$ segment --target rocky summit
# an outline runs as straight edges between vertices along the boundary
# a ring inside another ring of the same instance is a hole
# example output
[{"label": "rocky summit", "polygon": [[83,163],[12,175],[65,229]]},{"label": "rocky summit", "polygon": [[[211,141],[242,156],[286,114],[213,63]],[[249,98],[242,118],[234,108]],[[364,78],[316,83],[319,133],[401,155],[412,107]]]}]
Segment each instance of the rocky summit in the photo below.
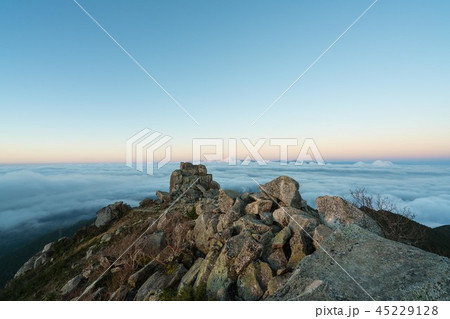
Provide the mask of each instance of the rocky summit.
[{"label": "rocky summit", "polygon": [[[10,300],[272,300],[450,300],[450,262],[447,257],[433,253],[443,251],[426,245],[415,245],[415,241],[395,240],[389,231],[389,219],[396,214],[387,211],[380,212],[356,207],[340,197],[322,196],[316,200],[316,211],[301,198],[299,183],[288,176],[282,176],[259,186],[259,192],[241,193],[221,188],[204,166],[181,162],[180,168],[172,173],[168,191],[157,191],[155,199],[145,198],[138,207],[131,207],[121,202],[114,203],[100,210],[94,224],[83,228],[70,238],[63,238],[48,244],[21,267],[1,292],[1,299]],[[447,236],[442,230],[438,236]]]}]

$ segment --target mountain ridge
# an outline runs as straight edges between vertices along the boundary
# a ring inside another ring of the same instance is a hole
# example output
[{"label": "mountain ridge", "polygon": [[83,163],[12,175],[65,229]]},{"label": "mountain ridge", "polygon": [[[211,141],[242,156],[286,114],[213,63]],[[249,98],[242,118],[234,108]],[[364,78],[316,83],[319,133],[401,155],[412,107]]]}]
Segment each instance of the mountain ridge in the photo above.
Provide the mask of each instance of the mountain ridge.
[{"label": "mountain ridge", "polygon": [[[144,199],[138,207],[131,207],[121,202],[114,203],[98,211],[94,224],[85,227],[69,238],[65,237],[46,245],[43,250],[28,260],[0,293],[1,300],[275,300],[284,300],[296,298],[311,300],[370,300],[369,296],[389,300],[444,300],[450,297],[450,264],[447,258],[414,247],[422,237],[393,240],[388,231],[391,219],[396,217],[389,212],[378,212],[356,207],[339,197],[323,196],[316,200],[317,210],[310,207],[301,197],[299,183],[288,176],[281,176],[259,187],[259,192],[242,194],[221,188],[204,166],[181,162],[180,168],[171,174],[169,192],[156,191],[157,199]],[[389,263],[399,263],[392,275],[402,279],[403,288],[398,291],[381,277],[374,284],[373,267],[389,271]],[[357,285],[347,283],[348,279],[337,264],[343,263],[366,285],[370,295],[361,294]],[[382,252],[402,252],[400,260],[395,260],[394,255]],[[366,262],[356,263],[361,254],[367,256]],[[326,275],[340,270],[337,279]],[[421,268],[427,262],[427,277]],[[384,285],[393,291],[382,293]],[[346,289],[338,290],[340,281]],[[448,251],[434,249],[444,254]]]}]

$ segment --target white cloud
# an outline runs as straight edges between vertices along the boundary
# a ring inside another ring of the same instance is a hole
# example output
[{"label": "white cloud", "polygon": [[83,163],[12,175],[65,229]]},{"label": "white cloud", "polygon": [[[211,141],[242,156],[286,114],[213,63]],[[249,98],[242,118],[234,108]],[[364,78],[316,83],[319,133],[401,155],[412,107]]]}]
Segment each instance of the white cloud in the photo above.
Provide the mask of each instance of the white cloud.
[{"label": "white cloud", "polygon": [[[156,172],[156,176],[149,176],[133,170],[122,164],[51,165],[4,165],[0,166],[0,233],[4,234],[10,231],[29,231],[42,232],[67,226],[81,220],[95,217],[95,212],[100,208],[119,199],[134,206],[145,197],[154,197],[156,190],[168,190],[171,171],[178,168],[178,164],[173,163]],[[316,197],[324,194],[347,196],[349,189],[361,186],[372,192],[391,196],[395,202],[409,206],[418,217],[417,221],[433,226],[450,223],[450,170],[448,165],[411,165],[377,161],[370,164],[329,164],[322,166],[312,165],[294,166],[296,165],[281,166],[274,162],[262,167],[253,162],[248,166],[230,166],[224,163],[207,163],[208,170],[224,188],[232,188],[241,192],[258,189],[250,177],[255,178],[260,184],[282,175],[291,176],[299,182],[301,195],[313,206]]]}]

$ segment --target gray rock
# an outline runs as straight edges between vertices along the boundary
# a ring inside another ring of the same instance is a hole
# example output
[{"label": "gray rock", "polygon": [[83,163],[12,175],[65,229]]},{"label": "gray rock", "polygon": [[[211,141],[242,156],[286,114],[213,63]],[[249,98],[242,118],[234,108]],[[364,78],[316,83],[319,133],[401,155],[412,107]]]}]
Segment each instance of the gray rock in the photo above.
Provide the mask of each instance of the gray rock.
[{"label": "gray rock", "polygon": [[248,214],[255,215],[259,214],[263,212],[270,212],[271,210],[272,205],[274,204],[272,200],[266,200],[262,199],[264,200],[257,200],[245,206],[245,213]]},{"label": "gray rock", "polygon": [[284,286],[286,282],[287,282],[291,275],[291,273],[286,273],[286,274],[279,276],[274,277],[269,281],[265,297],[270,296],[276,292],[279,289]]},{"label": "gray rock", "polygon": [[247,204],[252,203],[250,202],[254,201],[249,192],[246,192],[240,195],[240,199],[243,200],[244,203]]},{"label": "gray rock", "polygon": [[94,254],[95,248],[98,246],[94,245],[92,246],[90,246],[86,253],[86,257],[84,258],[88,259]]},{"label": "gray rock", "polygon": [[120,232],[121,234],[123,230],[127,228],[123,226],[121,226],[117,228],[114,234],[115,235],[117,236],[120,235]]},{"label": "gray rock", "polygon": [[166,203],[171,201],[171,197],[169,193],[167,192],[157,190],[156,195],[157,197],[161,202]]},{"label": "gray rock", "polygon": [[336,196],[324,196],[316,198],[316,205],[319,212],[322,216],[327,226],[333,229],[339,228],[344,225],[355,224],[372,232],[380,236],[383,236],[383,232],[376,222],[363,212],[348,202],[341,198]]},{"label": "gray rock", "polygon": [[261,237],[259,241],[263,246],[262,258],[264,261],[268,261],[267,260],[272,251],[272,243],[274,236],[275,238],[275,233],[270,230],[270,231],[267,232],[261,235]]},{"label": "gray rock", "polygon": [[181,294],[188,289],[193,286],[194,283],[200,270],[202,264],[204,260],[203,258],[197,258],[193,265],[192,265],[186,273],[182,278],[178,287],[178,294]]},{"label": "gray rock", "polygon": [[231,284],[234,282],[230,275],[229,269],[230,267],[230,261],[224,248],[218,257],[213,268],[212,269],[207,281],[206,285],[206,289],[207,295],[210,300],[229,300],[230,298],[229,292]]},{"label": "gray rock", "polygon": [[262,195],[261,192],[256,192],[258,193],[249,193],[250,202],[261,200],[266,200],[267,198]]},{"label": "gray rock", "polygon": [[124,301],[126,298],[128,291],[127,287],[126,285],[122,285],[122,286],[112,293],[109,300],[112,301]]},{"label": "gray rock", "polygon": [[287,260],[285,255],[282,249],[273,249],[267,260],[268,263],[271,268],[274,272],[282,271],[286,269],[287,264]]},{"label": "gray rock", "polygon": [[273,214],[270,212],[263,212],[259,214],[262,222],[267,225],[272,225],[274,220],[273,218]]},{"label": "gray rock", "polygon": [[135,301],[159,300],[159,296],[163,291],[163,289],[167,289],[172,288],[178,284],[181,279],[187,271],[182,264],[176,264],[178,265],[173,265],[174,269],[170,268],[170,270],[166,269],[158,270],[149,277],[145,282],[139,289],[135,297]]},{"label": "gray rock", "polygon": [[200,184],[196,184],[195,187],[201,192],[204,197],[208,196],[207,195],[207,189],[206,191],[205,187]]},{"label": "gray rock", "polygon": [[232,207],[231,206],[231,211],[238,213],[242,215],[244,213],[245,205],[246,205],[244,201],[238,197],[235,201]]},{"label": "gray rock", "polygon": [[273,238],[272,245],[272,249],[282,248],[285,245],[292,235],[292,232],[290,228],[289,227],[285,227]]},{"label": "gray rock", "polygon": [[27,272],[33,269],[37,258],[38,258],[38,255],[36,255],[32,257],[26,262],[24,264],[16,273],[14,277],[14,278],[18,278]]},{"label": "gray rock", "polygon": [[158,231],[149,235],[147,240],[146,247],[148,247],[149,248],[145,250],[149,255],[154,256],[161,252],[165,244],[165,232],[163,231]]},{"label": "gray rock", "polygon": [[155,272],[162,267],[159,263],[154,260],[153,260],[148,263],[148,264],[128,278],[128,284],[130,288],[140,287],[145,280],[151,275]]},{"label": "gray rock", "polygon": [[37,257],[35,261],[34,266],[33,268],[35,269],[45,264],[47,261],[48,260],[46,255],[44,254],[43,254],[38,257]]},{"label": "gray rock", "polygon": [[300,262],[302,260],[306,257],[308,250],[308,244],[306,239],[306,235],[305,234],[304,236],[302,232],[296,232],[291,238],[289,242],[289,245],[291,253],[286,268],[290,270],[294,270]]},{"label": "gray rock", "polygon": [[321,249],[303,259],[287,283],[274,294],[273,300],[367,300],[371,299],[336,263],[340,265],[376,300],[434,300],[447,300],[450,295],[450,259],[423,251],[417,248],[383,238],[356,225],[349,225],[338,229],[325,240],[323,246],[334,259],[334,261]]},{"label": "gray rock", "polygon": [[301,210],[296,208],[288,207],[283,207],[276,209],[273,213],[273,217],[274,221],[284,227],[288,225],[291,220],[292,216],[297,215],[301,213]]},{"label": "gray rock", "polygon": [[261,276],[258,273],[259,264],[256,262],[254,262],[249,264],[243,272],[238,278],[237,283],[237,292],[239,297],[244,300],[249,301],[254,301],[258,300],[263,296],[264,292],[260,285],[259,279],[257,278]]},{"label": "gray rock", "polygon": [[102,237],[100,241],[101,243],[105,243],[111,241],[111,240],[113,236],[113,234],[109,233],[105,233]]},{"label": "gray rock", "polygon": [[268,283],[272,280],[273,276],[273,275],[272,271],[270,267],[267,263],[260,260],[257,260],[258,264],[259,264],[257,269],[259,270],[259,282],[261,287],[265,292],[268,288]]},{"label": "gray rock", "polygon": [[250,232],[254,234],[262,234],[272,229],[271,228],[271,227],[265,224],[260,220],[257,219],[250,215],[246,215],[242,217],[239,220],[234,223],[234,226],[238,232],[240,232],[244,230],[248,230]]},{"label": "gray rock", "polygon": [[206,255],[209,251],[211,246],[215,241],[211,239],[215,239],[217,235],[217,226],[219,222],[219,215],[211,212],[204,212],[195,220],[195,224],[193,232],[196,247]]},{"label": "gray rock", "polygon": [[293,179],[287,176],[281,176],[259,187],[262,193],[266,198],[271,199],[276,199],[281,206],[292,207],[296,208],[301,209],[302,205],[302,199],[299,193],[299,184]]},{"label": "gray rock", "polygon": [[313,241],[314,246],[316,249],[320,249],[320,247],[325,240],[333,231],[332,229],[322,224],[315,228],[313,236],[314,242]]},{"label": "gray rock", "polygon": [[219,190],[220,188],[220,184],[213,180],[214,181],[211,181],[210,185],[210,189],[215,190]]},{"label": "gray rock", "polygon": [[103,228],[109,226],[111,223],[120,218],[126,213],[131,210],[130,206],[126,204],[123,204],[123,202],[117,202],[115,203],[107,206],[103,208],[96,213],[97,217],[95,223],[94,223],[97,228]]},{"label": "gray rock", "polygon": [[52,252],[54,243],[52,242],[47,244],[46,244],[43,249],[42,252],[44,254],[51,254]]},{"label": "gray rock", "polygon": [[236,274],[240,274],[249,263],[261,257],[263,249],[263,245],[258,242],[251,237],[247,237],[247,238],[244,242],[241,250],[234,263],[234,267]]},{"label": "gray rock", "polygon": [[208,278],[213,268],[220,253],[221,252],[217,249],[211,249],[210,251],[202,262],[195,281],[194,286],[194,290],[198,290],[205,289],[206,291],[206,286]]},{"label": "gray rock", "polygon": [[239,193],[236,192],[232,190],[226,190],[220,189],[219,192],[219,202],[218,200],[219,209],[224,213],[228,212],[228,210],[230,210],[239,194]]},{"label": "gray rock", "polygon": [[232,227],[234,222],[238,220],[242,215],[243,202],[241,199],[237,198],[234,203],[232,207],[224,214],[220,214],[219,218],[219,222],[217,226],[217,228],[218,232],[223,236],[221,237],[227,238],[231,237],[233,231]]},{"label": "gray rock", "polygon": [[314,231],[317,226],[321,224],[321,223],[317,216],[314,215],[310,212],[308,212],[300,211],[300,213],[292,216],[288,226],[292,229],[293,232],[303,232],[307,233],[311,236],[312,236]]},{"label": "gray rock", "polygon": [[[216,190],[221,186],[212,180],[212,175],[207,173],[206,167],[203,165],[194,165],[190,163],[183,163],[183,161],[180,165],[180,169],[174,171],[171,175],[169,193],[179,193],[183,192],[188,191],[185,197],[190,198],[199,198],[204,196],[204,192],[211,190]],[[194,183],[201,186],[203,190],[199,190],[198,187],[191,187]]]},{"label": "gray rock", "polygon": [[228,239],[225,244],[223,249],[226,253],[229,260],[234,259],[238,256],[244,245],[245,241],[249,240],[252,236],[250,232],[246,231],[244,231],[239,234]]},{"label": "gray rock", "polygon": [[94,292],[92,294],[89,299],[92,301],[99,301],[104,299],[107,293],[107,288],[105,287],[100,287]]},{"label": "gray rock", "polygon": [[66,283],[61,289],[61,294],[63,295],[67,295],[71,293],[77,289],[79,287],[83,280],[84,279],[82,275],[77,275]]}]

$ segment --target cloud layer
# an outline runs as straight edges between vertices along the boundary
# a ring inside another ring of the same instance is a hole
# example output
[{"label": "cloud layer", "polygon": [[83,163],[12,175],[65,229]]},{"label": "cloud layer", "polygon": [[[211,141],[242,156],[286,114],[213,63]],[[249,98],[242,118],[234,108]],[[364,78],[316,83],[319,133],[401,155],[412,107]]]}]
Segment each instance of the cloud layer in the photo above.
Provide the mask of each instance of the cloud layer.
[{"label": "cloud layer", "polygon": [[[0,165],[0,234],[31,232],[37,234],[66,227],[78,221],[95,217],[95,212],[100,208],[115,201],[121,200],[136,206],[144,197],[154,197],[155,190],[168,190],[170,172],[177,168],[178,164],[169,164],[152,177],[133,170],[121,164],[79,164],[75,165]],[[256,190],[256,185],[251,178],[264,183],[280,175],[288,175],[300,182],[302,195],[313,207],[316,196],[327,194],[331,195],[348,196],[349,189],[362,186],[371,192],[389,196],[398,204],[409,206],[413,212],[417,214],[417,221],[433,227],[444,224],[450,224],[450,165],[404,164],[377,161],[373,163],[337,164],[328,164],[324,166],[310,165],[294,166],[296,165],[281,166],[276,163],[269,163],[265,166],[259,166],[253,163],[248,166],[229,166],[224,163],[211,163],[206,166],[223,188],[232,188],[239,191]]]}]

